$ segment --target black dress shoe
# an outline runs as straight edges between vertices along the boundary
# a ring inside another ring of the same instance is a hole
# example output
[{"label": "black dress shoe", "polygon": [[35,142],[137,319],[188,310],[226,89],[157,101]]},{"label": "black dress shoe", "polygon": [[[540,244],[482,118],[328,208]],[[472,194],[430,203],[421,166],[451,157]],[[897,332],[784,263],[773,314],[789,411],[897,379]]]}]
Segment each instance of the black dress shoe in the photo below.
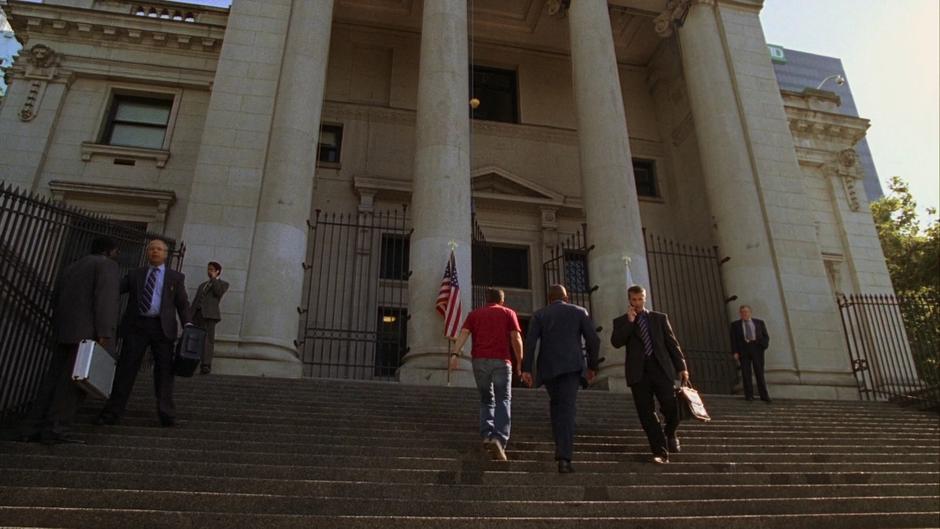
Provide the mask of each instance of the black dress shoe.
[{"label": "black dress shoe", "polygon": [[203,364],[202,366],[201,364],[200,370],[201,374],[206,375],[211,373],[211,365],[207,364]]},{"label": "black dress shoe", "polygon": [[174,427],[177,425],[175,418],[165,417],[161,417],[160,419],[160,423],[162,427],[167,427],[165,428]]},{"label": "black dress shoe", "polygon": [[681,453],[681,446],[678,437],[674,437],[667,438],[668,449],[670,453]]},{"label": "black dress shoe", "polygon": [[745,397],[745,400],[749,402],[754,400],[753,397]]},{"label": "black dress shoe", "polygon": [[118,420],[117,416],[101,413],[93,420],[93,424],[100,426],[105,425],[113,425],[117,424]]},{"label": "black dress shoe", "polygon": [[561,474],[573,473],[574,471],[570,461],[564,460],[558,460],[558,472]]},{"label": "black dress shoe", "polygon": [[763,401],[767,404],[771,404],[772,403],[772,399],[768,398],[764,399],[760,399]]},{"label": "black dress shoe", "polygon": [[43,433],[40,437],[40,443],[44,445],[71,444],[85,444],[84,440],[72,436],[68,434],[59,434]]},{"label": "black dress shoe", "polygon": [[651,462],[658,465],[663,465],[668,463],[669,461],[668,456],[661,455],[657,455],[652,457]]}]

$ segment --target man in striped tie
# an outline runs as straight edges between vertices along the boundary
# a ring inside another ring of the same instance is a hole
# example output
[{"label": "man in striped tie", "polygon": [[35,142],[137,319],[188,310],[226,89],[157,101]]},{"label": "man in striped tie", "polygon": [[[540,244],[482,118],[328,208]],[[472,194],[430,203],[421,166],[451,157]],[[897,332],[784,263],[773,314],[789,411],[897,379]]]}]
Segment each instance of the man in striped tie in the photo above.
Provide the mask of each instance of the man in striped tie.
[{"label": "man in striped tie", "polygon": [[171,427],[176,425],[176,412],[173,400],[174,362],[173,346],[178,334],[177,316],[183,325],[189,322],[189,305],[183,274],[169,268],[166,264],[169,249],[164,241],[155,238],[148,244],[147,253],[148,265],[131,271],[121,280],[120,293],[128,293],[127,305],[119,331],[124,341],[116,368],[112,392],[103,410],[96,420],[96,424],[115,424],[124,413],[146,350],[150,348],[154,361],[153,373],[158,415],[162,426]]},{"label": "man in striped tie", "polygon": [[[645,309],[646,291],[642,286],[634,285],[628,289],[629,307],[626,314],[614,319],[611,343],[616,348],[626,346],[625,370],[626,376],[642,426],[646,434],[653,454],[652,461],[657,464],[668,463],[670,453],[680,452],[680,445],[677,433],[679,422],[678,404],[675,393],[677,380],[687,384],[689,376],[684,357],[666,314]],[[661,424],[655,413],[654,396],[659,402],[660,410],[665,418],[665,425]]]}]

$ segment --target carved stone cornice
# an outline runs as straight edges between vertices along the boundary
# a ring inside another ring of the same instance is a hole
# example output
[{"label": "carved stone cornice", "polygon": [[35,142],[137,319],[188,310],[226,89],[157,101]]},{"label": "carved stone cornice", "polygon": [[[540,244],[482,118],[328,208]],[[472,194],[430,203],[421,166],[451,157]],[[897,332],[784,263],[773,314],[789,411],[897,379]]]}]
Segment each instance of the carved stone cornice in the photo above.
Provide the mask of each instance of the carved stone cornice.
[{"label": "carved stone cornice", "polygon": [[156,7],[162,11],[173,5],[164,2],[152,1],[145,6],[138,2],[112,2],[105,7],[90,9],[79,9],[47,4],[34,3],[21,0],[9,0],[5,8],[11,25],[20,37],[25,40],[44,34],[54,37],[68,36],[72,39],[119,42],[218,54],[224,37],[227,15],[225,10],[206,8],[194,6],[186,11],[186,18],[176,19],[174,8],[170,8],[170,15],[164,18],[137,14],[141,9],[146,10]]}]

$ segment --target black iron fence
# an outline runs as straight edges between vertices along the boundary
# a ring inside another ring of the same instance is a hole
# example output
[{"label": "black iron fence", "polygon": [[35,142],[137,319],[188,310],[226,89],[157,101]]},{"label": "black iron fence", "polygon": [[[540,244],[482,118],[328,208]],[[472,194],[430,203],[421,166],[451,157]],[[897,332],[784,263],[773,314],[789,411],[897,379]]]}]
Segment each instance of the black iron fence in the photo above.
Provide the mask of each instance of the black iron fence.
[{"label": "black iron fence", "polygon": [[888,400],[925,408],[940,409],[940,320],[940,307],[926,297],[857,294],[839,297],[839,305],[848,348],[861,400]]},{"label": "black iron fence", "polygon": [[718,394],[732,394],[739,378],[737,365],[731,353],[729,326],[725,307],[727,302],[720,273],[721,260],[716,247],[704,247],[678,243],[645,232],[646,250],[651,282],[649,291],[654,309],[668,314],[671,323],[686,356],[693,383],[700,391]]},{"label": "black iron fence", "polygon": [[[59,273],[66,266],[89,252],[91,241],[98,236],[109,236],[118,243],[120,251],[118,261],[124,271],[144,263],[146,243],[157,236],[112,220],[17,190],[11,186],[0,184],[0,420],[7,421],[23,411],[35,397],[42,376],[49,363],[52,350],[51,329],[53,288]],[[184,248],[177,249],[175,241],[163,238],[170,247],[170,266],[180,267]]]},{"label": "black iron fence", "polygon": [[304,376],[313,377],[393,380],[402,358],[407,351],[407,318],[410,236],[405,210],[371,213],[326,213],[316,210],[314,218],[310,223],[310,256],[304,265],[306,288],[300,313],[302,318],[301,337],[297,344],[304,367]]}]

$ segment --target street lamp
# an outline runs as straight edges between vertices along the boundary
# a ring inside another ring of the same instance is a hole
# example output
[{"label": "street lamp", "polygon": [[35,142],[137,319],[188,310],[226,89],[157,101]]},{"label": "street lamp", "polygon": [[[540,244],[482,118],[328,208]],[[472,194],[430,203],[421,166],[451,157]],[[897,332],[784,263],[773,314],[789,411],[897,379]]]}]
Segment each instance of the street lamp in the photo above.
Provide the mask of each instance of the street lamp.
[{"label": "street lamp", "polygon": [[818,90],[820,90],[826,82],[830,80],[834,80],[837,85],[841,86],[845,84],[845,78],[840,74],[834,74],[829,76],[822,80],[816,88]]}]

